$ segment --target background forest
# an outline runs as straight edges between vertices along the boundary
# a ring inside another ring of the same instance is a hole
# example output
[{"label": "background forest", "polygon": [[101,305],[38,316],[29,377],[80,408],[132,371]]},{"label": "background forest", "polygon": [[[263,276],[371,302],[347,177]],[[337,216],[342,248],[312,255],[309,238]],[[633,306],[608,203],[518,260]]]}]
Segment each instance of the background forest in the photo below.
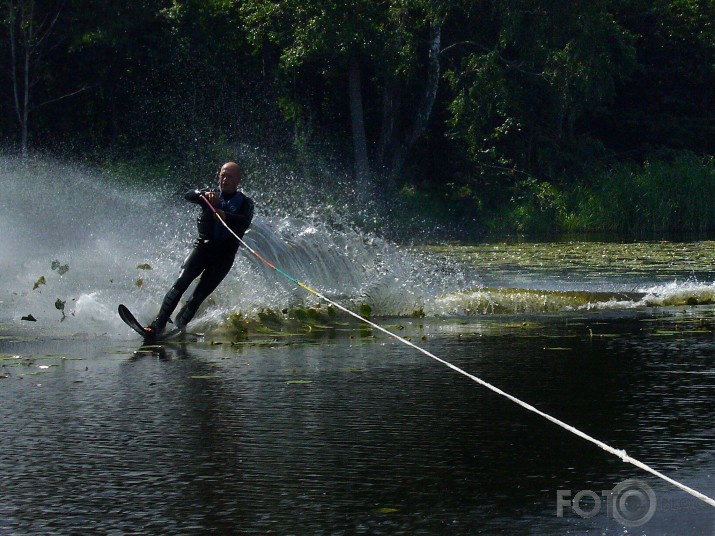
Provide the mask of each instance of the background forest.
[{"label": "background forest", "polygon": [[418,217],[422,228],[445,230],[444,236],[475,239],[487,234],[564,232],[705,233],[715,230],[715,0],[466,0],[339,1],[331,0],[144,0],[126,3],[103,0],[3,0],[0,32],[1,86],[0,139],[5,153],[58,155],[86,161],[144,180],[153,176],[206,176],[225,158],[241,158],[251,173],[309,177],[315,188],[329,190],[348,181],[355,203],[373,205],[396,216]]}]

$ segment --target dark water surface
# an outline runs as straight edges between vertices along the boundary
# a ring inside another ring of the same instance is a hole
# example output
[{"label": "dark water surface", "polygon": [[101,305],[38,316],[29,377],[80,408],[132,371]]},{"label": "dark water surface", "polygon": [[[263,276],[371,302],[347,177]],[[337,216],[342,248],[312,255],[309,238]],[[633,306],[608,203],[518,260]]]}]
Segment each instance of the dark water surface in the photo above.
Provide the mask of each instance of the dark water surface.
[{"label": "dark water surface", "polygon": [[[407,347],[384,336],[234,345],[199,342],[141,350],[133,340],[27,340],[9,335],[0,340],[1,365],[0,534],[201,534],[216,533],[303,534],[715,534],[715,509],[582,440]],[[715,342],[712,307],[687,308],[474,319],[465,322],[404,320],[410,335],[428,350],[706,494],[715,497]],[[641,527],[627,527],[608,514],[605,501],[595,517],[584,519],[567,507],[557,518],[557,490],[593,490],[598,494],[628,478],[638,478],[653,489],[658,499],[654,516]]]}]

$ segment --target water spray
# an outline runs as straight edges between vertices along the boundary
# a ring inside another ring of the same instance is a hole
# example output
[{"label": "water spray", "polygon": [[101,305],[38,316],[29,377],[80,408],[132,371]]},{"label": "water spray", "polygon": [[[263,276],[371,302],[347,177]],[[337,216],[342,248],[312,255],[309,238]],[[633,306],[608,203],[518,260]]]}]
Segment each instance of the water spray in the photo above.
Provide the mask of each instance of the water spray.
[{"label": "water spray", "polygon": [[253,255],[270,268],[320,299],[364,323],[365,323],[406,345],[413,348],[427,356],[526,409],[544,418],[573,434],[594,444],[605,451],[618,457],[624,462],[629,463],[669,483],[715,508],[715,499],[673,479],[644,463],[628,455],[625,450],[615,448],[546,413],[470,373],[435,355],[406,339],[369,320],[325,296],[321,293],[283,271],[267,260],[237,235],[224,221],[213,206],[204,195],[200,195],[202,199],[225,228]]}]

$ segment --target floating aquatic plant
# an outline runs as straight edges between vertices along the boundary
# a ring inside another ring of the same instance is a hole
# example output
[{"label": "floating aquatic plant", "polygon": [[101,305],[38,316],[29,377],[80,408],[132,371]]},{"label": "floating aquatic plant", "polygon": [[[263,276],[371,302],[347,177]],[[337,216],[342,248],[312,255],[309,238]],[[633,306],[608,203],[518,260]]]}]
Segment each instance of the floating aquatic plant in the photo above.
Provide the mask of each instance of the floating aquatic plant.
[{"label": "floating aquatic plant", "polygon": [[377,513],[386,514],[390,514],[399,512],[399,509],[391,507],[381,507],[376,510]]},{"label": "floating aquatic plant", "polygon": [[51,264],[51,268],[53,271],[57,271],[57,273],[61,276],[65,274],[65,273],[69,271],[69,265],[67,264],[61,265],[60,261],[56,260],[53,260]]},{"label": "floating aquatic plant", "polygon": [[362,317],[369,320],[372,314],[372,308],[367,304],[361,304],[359,308],[359,313]]},{"label": "floating aquatic plant", "polygon": [[61,300],[59,297],[55,302],[55,308],[60,311],[61,311],[62,315],[62,319],[63,321],[66,317],[66,316],[64,311],[66,302]]}]

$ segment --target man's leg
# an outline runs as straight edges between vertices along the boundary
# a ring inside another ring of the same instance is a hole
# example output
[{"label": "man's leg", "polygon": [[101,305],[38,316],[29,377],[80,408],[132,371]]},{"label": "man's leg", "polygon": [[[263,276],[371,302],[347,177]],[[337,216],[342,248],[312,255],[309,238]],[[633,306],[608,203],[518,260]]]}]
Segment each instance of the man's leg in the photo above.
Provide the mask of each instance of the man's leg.
[{"label": "man's leg", "polygon": [[206,268],[201,276],[200,280],[190,298],[175,317],[175,324],[177,328],[184,329],[188,322],[193,318],[202,302],[215,290],[231,269],[233,262],[233,258],[217,258],[210,263]]},{"label": "man's leg", "polygon": [[202,253],[199,248],[193,248],[182,264],[180,274],[177,280],[164,297],[159,313],[155,320],[148,326],[155,335],[163,331],[171,315],[175,309],[181,297],[194,279],[199,276],[204,268],[205,253]]}]

